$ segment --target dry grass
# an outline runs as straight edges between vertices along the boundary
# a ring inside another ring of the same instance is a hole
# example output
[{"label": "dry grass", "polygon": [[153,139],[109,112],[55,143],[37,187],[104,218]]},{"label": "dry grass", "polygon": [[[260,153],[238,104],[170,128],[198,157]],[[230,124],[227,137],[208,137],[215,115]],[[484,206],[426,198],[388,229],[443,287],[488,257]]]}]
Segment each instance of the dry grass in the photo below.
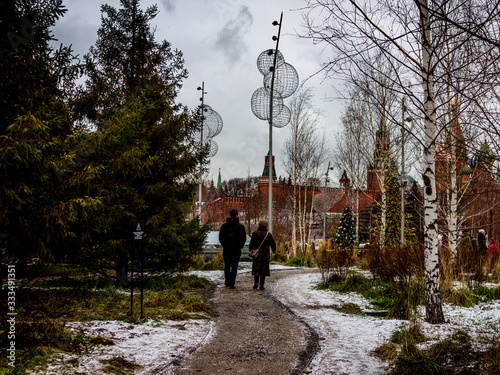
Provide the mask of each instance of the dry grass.
[{"label": "dry grass", "polygon": [[89,340],[90,343],[96,345],[104,345],[106,346],[115,345],[115,342],[111,339],[107,337],[99,335],[99,336],[94,337]]},{"label": "dry grass", "polygon": [[394,333],[389,343],[385,343],[374,350],[372,354],[390,363],[389,375],[453,374],[480,374],[491,375],[500,373],[500,343],[496,337],[486,337],[480,338],[480,345],[474,345],[471,337],[465,331],[458,331],[450,337],[428,346],[417,346],[421,342],[425,342],[425,338],[420,332],[419,326],[412,328],[402,329]]},{"label": "dry grass", "polygon": [[400,351],[400,345],[390,342],[381,345],[371,352],[371,355],[373,355],[379,358],[384,361],[388,361],[395,360],[397,357]]},{"label": "dry grass", "polygon": [[125,375],[133,373],[137,369],[142,367],[134,362],[129,361],[122,357],[114,357],[108,360],[101,360],[101,363],[108,365],[102,370],[108,374]]}]

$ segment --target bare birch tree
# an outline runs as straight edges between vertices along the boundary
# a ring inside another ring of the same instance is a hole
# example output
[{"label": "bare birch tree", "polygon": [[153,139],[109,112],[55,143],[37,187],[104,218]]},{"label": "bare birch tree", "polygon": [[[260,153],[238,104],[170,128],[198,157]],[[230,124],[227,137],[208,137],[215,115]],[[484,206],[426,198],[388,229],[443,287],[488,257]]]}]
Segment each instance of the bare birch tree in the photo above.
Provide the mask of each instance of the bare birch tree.
[{"label": "bare birch tree", "polygon": [[[398,154],[399,144],[397,125],[394,120],[399,112],[397,101],[394,91],[390,89],[391,81],[387,79],[387,75],[390,71],[390,66],[383,67],[387,62],[379,54],[372,57],[366,56],[366,61],[361,62],[356,66],[347,79],[349,88],[349,102],[342,120],[342,130],[337,137],[337,151],[336,166],[345,171],[356,189],[355,194],[355,213],[359,213],[360,194],[368,195],[380,208],[380,226],[378,244],[385,247],[385,236],[387,225],[387,213],[386,178],[390,167]],[[375,196],[371,190],[376,187],[369,187],[365,185],[367,172],[375,176],[380,193],[380,197]],[[370,64],[365,63],[370,60]]]},{"label": "bare birch tree", "polygon": [[[446,55],[464,47],[464,34],[466,39],[474,42],[467,45],[474,51],[469,55],[477,58],[485,57],[482,61],[498,55],[498,37],[499,4],[497,0],[493,4],[485,0],[453,1],[443,2],[430,0],[384,0],[380,2],[349,0],[307,0],[308,10],[304,14],[305,36],[312,39],[317,43],[324,43],[332,47],[333,57],[323,65],[322,69],[327,76],[348,76],[353,67],[362,61],[367,52],[377,47],[399,66],[406,69],[413,82],[419,82],[419,86],[406,84],[408,76],[392,75],[395,89],[410,100],[415,111],[411,117],[421,120],[423,136],[422,140],[423,154],[422,176],[424,184],[425,214],[424,235],[426,320],[432,323],[444,322],[439,287],[439,264],[437,248],[438,221],[435,170],[436,142],[439,135],[438,112],[445,103],[439,103],[440,91],[446,88],[443,81],[446,77],[439,73],[438,68]],[[482,91],[492,81],[495,65],[483,65],[484,69],[475,71],[475,81]],[[463,81],[464,85],[453,87],[463,92],[466,86],[469,99],[474,100],[473,90],[478,93],[478,87],[474,88],[471,81]],[[461,67],[478,66],[475,61],[464,60]],[[472,2],[475,7],[468,7],[469,12],[462,11],[464,5]],[[452,32],[444,33],[442,28],[449,28]]]},{"label": "bare birch tree", "polygon": [[365,151],[374,149],[367,134],[364,130],[364,113],[362,103],[353,99],[348,105],[341,120],[342,128],[335,136],[336,144],[336,150],[334,158],[334,167],[339,175],[346,174],[351,183],[350,187],[353,192],[353,209],[355,221],[356,237],[356,242],[359,242],[359,221],[360,197],[361,191],[366,185],[367,168],[369,160]]},{"label": "bare birch tree", "polygon": [[302,88],[293,96],[290,106],[291,111],[290,134],[284,145],[285,168],[290,177],[293,186],[292,207],[292,245],[294,252],[301,251],[306,251],[311,243],[311,226],[313,222],[313,208],[316,183],[319,179],[321,168],[324,164],[327,156],[327,145],[325,136],[319,133],[319,112],[312,107],[313,94],[311,89]]}]

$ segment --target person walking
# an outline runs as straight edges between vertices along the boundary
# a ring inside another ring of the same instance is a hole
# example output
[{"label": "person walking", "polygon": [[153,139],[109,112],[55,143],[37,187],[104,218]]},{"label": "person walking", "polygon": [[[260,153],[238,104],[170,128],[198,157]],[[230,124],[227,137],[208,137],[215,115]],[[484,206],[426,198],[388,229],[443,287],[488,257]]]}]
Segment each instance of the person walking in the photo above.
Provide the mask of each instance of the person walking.
[{"label": "person walking", "polygon": [[487,252],[486,238],[485,231],[484,229],[480,229],[478,233],[478,245],[480,253],[483,254],[486,250]]},{"label": "person walking", "polygon": [[270,275],[270,249],[274,252],[276,252],[276,244],[272,235],[267,229],[268,225],[267,220],[260,220],[258,229],[252,235],[249,247],[250,250],[259,249],[258,255],[253,259],[252,268],[252,274],[254,277],[254,282],[253,289],[257,289],[264,290],[265,278]]},{"label": "person walking", "polygon": [[246,234],[244,226],[239,222],[238,211],[233,208],[230,212],[230,217],[226,219],[226,223],[222,224],[219,234],[219,241],[223,248],[224,270],[225,284],[229,289],[235,289],[235,283],[239,261],[241,256],[241,251],[246,241]]}]

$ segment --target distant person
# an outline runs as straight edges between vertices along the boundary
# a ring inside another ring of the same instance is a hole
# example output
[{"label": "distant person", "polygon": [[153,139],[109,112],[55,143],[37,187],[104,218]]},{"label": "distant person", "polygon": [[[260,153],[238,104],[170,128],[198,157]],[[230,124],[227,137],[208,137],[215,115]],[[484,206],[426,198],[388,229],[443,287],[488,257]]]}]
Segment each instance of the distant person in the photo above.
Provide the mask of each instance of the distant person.
[{"label": "distant person", "polygon": [[226,223],[222,224],[219,234],[219,241],[223,248],[224,269],[225,285],[231,289],[235,289],[235,281],[237,273],[238,265],[241,255],[241,251],[246,241],[246,234],[244,226],[239,222],[238,211],[233,208],[230,212],[230,217],[226,219]]},{"label": "distant person", "polygon": [[253,232],[249,247],[252,250],[260,247],[260,249],[257,257],[253,259],[252,268],[252,274],[254,277],[254,282],[253,289],[257,289],[264,290],[265,278],[270,275],[270,246],[274,253],[276,250],[276,244],[272,235],[268,230],[268,224],[267,220],[260,220],[258,231]]},{"label": "distant person", "polygon": [[480,229],[478,235],[478,245],[480,253],[483,254],[487,249],[486,241],[485,230],[484,229]]},{"label": "distant person", "polygon": [[496,244],[495,238],[491,238],[491,242],[487,250],[488,253],[491,259],[489,272],[491,273],[495,268],[497,262],[500,256],[499,248]]},{"label": "distant person", "polygon": [[493,238],[492,237],[491,242],[487,250],[488,253],[491,258],[499,257],[500,255],[499,249],[497,245],[496,244],[495,238]]}]

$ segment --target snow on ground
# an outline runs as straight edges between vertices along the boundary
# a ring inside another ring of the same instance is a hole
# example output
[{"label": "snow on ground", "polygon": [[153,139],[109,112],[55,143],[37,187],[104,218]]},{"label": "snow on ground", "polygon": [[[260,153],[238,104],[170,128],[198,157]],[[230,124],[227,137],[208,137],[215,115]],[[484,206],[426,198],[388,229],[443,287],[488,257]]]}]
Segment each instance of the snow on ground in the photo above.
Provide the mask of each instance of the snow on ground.
[{"label": "snow on ground", "polygon": [[320,348],[311,363],[309,369],[315,374],[382,374],[387,366],[375,357],[368,355],[371,351],[388,339],[391,333],[401,325],[402,321],[382,319],[373,317],[346,314],[332,309],[332,306],[339,307],[347,303],[357,304],[362,310],[373,309],[368,301],[354,293],[343,294],[327,291],[316,290],[312,288],[321,281],[321,273],[314,273],[290,276],[279,280],[272,292],[279,300],[307,322],[320,336]]},{"label": "snow on ground", "polygon": [[[405,321],[342,313],[333,308],[349,303],[358,305],[363,311],[372,309],[370,303],[362,297],[353,293],[345,294],[329,291],[315,290],[314,286],[321,282],[321,274],[313,269],[311,273],[290,275],[278,280],[271,291],[274,296],[310,325],[320,336],[320,348],[308,368],[315,374],[383,374],[387,365],[368,353],[389,339],[392,332],[400,327]],[[100,335],[112,338],[117,345],[100,347],[80,356],[63,354],[52,361],[46,374],[100,374],[105,365],[99,361],[121,356],[142,366],[135,374],[149,373],[153,369],[161,369],[163,373],[169,373],[177,358],[184,357],[213,337],[216,328],[213,322],[205,320],[191,320],[189,321],[149,321],[145,324],[137,325],[114,321],[110,322],[100,321],[67,323],[73,328],[91,335]],[[500,302],[481,304],[472,308],[463,308],[447,305],[442,306],[448,323],[433,326],[422,321],[421,324],[426,335],[437,339],[445,337],[458,329],[466,329],[471,335],[483,329],[498,336],[500,324]],[[193,273],[223,286],[223,271],[198,271]],[[251,263],[243,263],[240,274],[250,272]],[[274,272],[291,268],[271,265],[271,279]],[[77,363],[70,370],[64,362],[78,358]]]},{"label": "snow on ground", "polygon": [[[106,346],[99,346],[84,354],[73,355],[63,354],[51,361],[45,374],[104,374],[103,370],[107,365],[102,362],[118,356],[142,366],[134,374],[149,374],[151,370],[159,367],[165,371],[174,366],[177,357],[184,357],[211,338],[214,331],[214,323],[207,320],[169,321],[157,321],[150,320],[145,323],[138,325],[117,321],[96,321],[67,323],[68,327],[91,336],[103,336],[114,341],[116,345]],[[68,360],[74,366],[68,367]]]},{"label": "snow on ground", "polygon": [[[317,272],[307,274],[293,275],[280,279],[272,291],[275,297],[306,321],[320,335],[320,349],[312,361],[309,368],[315,374],[383,374],[387,365],[369,353],[377,347],[388,340],[393,332],[403,325],[408,325],[407,321],[391,319],[384,319],[361,315],[346,314],[333,309],[348,303],[356,304],[364,311],[373,309],[368,300],[354,293],[342,294],[337,292],[312,289],[321,281],[321,274]],[[448,323],[436,325],[429,324],[421,320],[425,312],[422,308],[419,321],[426,336],[437,340],[448,336],[458,329],[465,329],[470,335],[478,334],[480,331],[498,335],[500,326],[500,302],[479,304],[473,308],[464,308],[443,304],[443,311]]]}]

